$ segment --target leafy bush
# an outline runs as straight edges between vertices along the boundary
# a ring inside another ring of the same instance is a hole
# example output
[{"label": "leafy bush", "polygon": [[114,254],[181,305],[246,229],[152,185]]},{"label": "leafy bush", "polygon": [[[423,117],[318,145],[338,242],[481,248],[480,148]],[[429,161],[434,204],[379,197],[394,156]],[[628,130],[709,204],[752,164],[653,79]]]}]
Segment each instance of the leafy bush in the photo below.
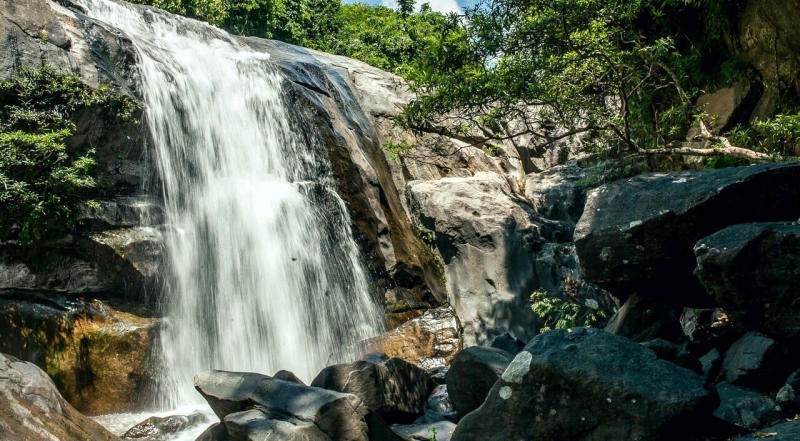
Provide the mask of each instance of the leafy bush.
[{"label": "leafy bush", "polygon": [[797,155],[798,148],[800,147],[800,114],[794,114],[792,115],[778,115],[773,118],[763,121],[759,121],[754,124],[753,128],[757,135],[758,143],[761,149],[765,152],[788,156],[791,155]]},{"label": "leafy bush", "polygon": [[591,300],[587,301],[587,304],[583,304],[572,298],[562,298],[551,296],[548,292],[541,290],[537,290],[530,297],[532,311],[544,322],[538,332],[543,332],[555,329],[565,329],[575,327],[590,327],[598,325],[607,318],[606,314],[595,304],[591,304]]},{"label": "leafy bush", "polygon": [[97,187],[95,151],[86,147],[69,149],[66,140],[75,133],[75,125],[72,119],[75,113],[98,105],[109,118],[130,119],[138,107],[133,101],[112,91],[106,86],[93,90],[84,85],[77,75],[61,72],[54,68],[45,66],[38,69],[24,70],[11,78],[0,82],[0,240],[18,240],[26,245],[56,237],[71,228],[80,205],[91,204],[91,193]]}]

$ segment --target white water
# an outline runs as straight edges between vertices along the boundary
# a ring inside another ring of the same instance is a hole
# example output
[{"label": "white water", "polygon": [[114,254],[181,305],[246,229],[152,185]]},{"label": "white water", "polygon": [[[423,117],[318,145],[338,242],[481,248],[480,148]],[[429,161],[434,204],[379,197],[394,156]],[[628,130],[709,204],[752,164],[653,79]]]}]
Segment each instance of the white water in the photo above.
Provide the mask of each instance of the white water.
[{"label": "white water", "polygon": [[210,368],[271,374],[280,369],[289,369],[308,382],[326,364],[355,357],[356,343],[381,331],[381,314],[371,297],[367,279],[350,231],[350,221],[343,202],[334,190],[326,153],[302,141],[301,127],[293,127],[289,118],[291,103],[284,103],[280,93],[282,78],[268,62],[268,57],[241,45],[220,30],[198,22],[110,0],[79,0],[91,17],[118,28],[132,40],[139,54],[147,121],[154,143],[152,155],[157,169],[156,178],[166,212],[168,268],[164,268],[166,324],[161,337],[163,366],[156,406],[163,410],[203,401],[191,382],[195,373]]}]

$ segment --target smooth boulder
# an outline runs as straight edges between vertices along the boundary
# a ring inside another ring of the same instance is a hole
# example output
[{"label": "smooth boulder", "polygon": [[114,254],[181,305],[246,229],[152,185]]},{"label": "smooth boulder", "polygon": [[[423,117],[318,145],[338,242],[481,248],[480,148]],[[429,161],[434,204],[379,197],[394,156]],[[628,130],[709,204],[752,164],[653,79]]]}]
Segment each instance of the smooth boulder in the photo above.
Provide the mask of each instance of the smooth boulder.
[{"label": "smooth boulder", "polygon": [[779,422],[781,416],[780,408],[773,400],[754,391],[738,387],[726,382],[722,382],[715,386],[720,398],[720,405],[712,414],[717,418],[741,429],[747,429],[751,430]]},{"label": "smooth boulder", "polygon": [[425,371],[401,359],[392,358],[380,363],[365,361],[329,366],[322,370],[312,382],[311,386],[339,392],[352,394],[360,398],[370,411],[375,412],[386,421],[411,421],[424,412],[428,396],[435,385]]},{"label": "smooth boulder", "polygon": [[44,441],[110,441],[119,439],[94,421],[82,415],[65,401],[61,396],[50,378],[34,364],[22,361],[12,356],[0,353],[0,439],[7,440]]},{"label": "smooth boulder", "polygon": [[[199,373],[194,377],[195,387],[203,396],[226,427],[229,435],[237,434],[241,440],[250,420],[259,420],[252,425],[261,429],[272,423],[266,423],[256,414],[239,415],[229,423],[228,416],[256,409],[266,415],[266,419],[286,422],[295,425],[296,420],[311,423],[329,438],[344,441],[364,441],[368,439],[365,418],[368,410],[357,396],[285,381],[254,373],[241,373],[211,370]],[[275,423],[275,427],[281,427],[288,430],[286,425]]]},{"label": "smooth boulder", "polygon": [[800,223],[761,223],[736,225],[724,229],[700,240],[693,249],[698,258],[695,273],[708,291],[736,324],[749,329],[758,330],[773,336],[790,337],[800,335],[800,254]]},{"label": "smooth boulder", "polygon": [[492,387],[504,372],[514,356],[503,350],[489,347],[473,346],[464,350],[456,356],[446,375],[446,384],[449,398],[458,416],[462,417],[481,405]]},{"label": "smooth boulder", "polygon": [[730,225],[742,223],[797,220],[800,215],[800,201],[795,192],[800,186],[800,163],[784,164],[769,164],[711,170],[645,174],[603,185],[590,192],[583,214],[575,229],[574,238],[576,249],[585,278],[624,300],[634,294],[656,298],[663,302],[689,306],[711,304],[712,300],[693,273],[696,263],[693,247],[698,240]]},{"label": "smooth boulder", "polygon": [[570,441],[613,440],[643,441],[680,439],[686,431],[697,431],[696,419],[709,419],[715,403],[711,392],[705,389],[702,377],[688,370],[657,358],[653,352],[627,339],[596,329],[576,328],[571,330],[555,330],[536,336],[515,358],[491,390],[483,405],[460,421],[453,436],[453,441],[484,440]]},{"label": "smooth boulder", "polygon": [[749,332],[731,345],[725,353],[721,368],[721,375],[725,381],[735,384],[765,390],[778,387],[794,366],[787,357],[786,348],[774,340],[762,334],[755,332]]}]

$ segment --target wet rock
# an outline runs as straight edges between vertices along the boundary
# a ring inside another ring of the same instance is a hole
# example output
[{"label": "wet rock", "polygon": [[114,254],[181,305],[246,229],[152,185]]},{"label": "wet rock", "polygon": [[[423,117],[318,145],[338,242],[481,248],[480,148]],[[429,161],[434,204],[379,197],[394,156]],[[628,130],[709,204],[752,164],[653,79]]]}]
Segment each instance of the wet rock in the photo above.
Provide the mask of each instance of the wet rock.
[{"label": "wet rock", "polygon": [[698,240],[727,226],[738,223],[793,220],[800,217],[800,201],[792,191],[800,185],[800,164],[770,164],[713,170],[647,174],[602,185],[589,193],[585,210],[575,230],[574,240],[585,278],[624,300],[634,294],[657,299],[664,303],[691,306],[711,304],[712,300],[693,273],[696,262],[693,247]]},{"label": "wet rock", "polygon": [[264,411],[257,409],[252,409],[226,415],[223,422],[227,431],[228,438],[232,441],[254,441],[274,439],[284,441],[328,441],[332,440],[313,423],[293,418],[277,419],[272,419]]},{"label": "wet rock", "polygon": [[160,291],[159,279],[162,262],[163,248],[162,236],[159,230],[148,227],[136,227],[98,232],[90,234],[88,238],[81,241],[81,245],[85,252],[94,256],[100,271],[112,276],[108,283],[110,289],[124,294],[126,298],[147,303],[157,300],[148,296]]},{"label": "wet rock", "polygon": [[33,364],[22,361],[14,357],[0,353],[0,438],[7,440],[46,441],[110,441],[118,439],[95,422],[82,415],[64,400],[47,374]]},{"label": "wet rock", "polygon": [[368,346],[391,357],[399,358],[427,370],[441,368],[450,363],[462,347],[460,332],[460,325],[452,308],[446,306],[426,311],[421,317],[413,319],[386,333],[367,342]]},{"label": "wet rock", "polygon": [[448,395],[458,416],[462,417],[482,404],[488,392],[504,372],[514,356],[500,349],[476,346],[465,349],[454,359],[446,375],[446,383]]},{"label": "wet rock", "polygon": [[681,310],[680,306],[670,305],[645,297],[635,295],[628,298],[622,306],[609,321],[605,328],[606,331],[629,338],[635,341],[640,342],[660,338],[672,341],[677,341],[683,336],[679,321]]},{"label": "wet rock", "polygon": [[452,403],[449,398],[446,385],[437,385],[428,398],[424,415],[415,422],[418,423],[433,423],[441,421],[450,421],[454,423],[458,421],[458,416],[453,407]]},{"label": "wet rock", "polygon": [[285,370],[280,370],[274,374],[273,378],[285,381],[291,382],[302,385],[306,384],[293,373],[289,371]]},{"label": "wet rock", "polygon": [[719,395],[720,405],[712,414],[717,418],[741,429],[751,430],[773,424],[781,420],[780,407],[772,400],[754,391],[742,388],[723,382],[716,385],[716,389]]},{"label": "wet rock", "polygon": [[515,355],[523,349],[525,345],[523,341],[506,332],[496,337],[492,340],[491,347],[503,350],[507,352],[512,355]]},{"label": "wet rock", "polygon": [[[195,375],[195,387],[203,396],[220,419],[224,422],[227,416],[245,411],[257,410],[265,414],[265,419],[252,412],[234,417],[237,425],[235,431],[247,426],[247,421],[253,420],[258,428],[281,426],[270,430],[296,430],[284,424],[266,423],[262,420],[277,420],[296,426],[297,421],[311,423],[329,438],[346,441],[367,441],[367,425],[364,419],[369,410],[356,395],[341,393],[320,388],[307,386],[285,381],[254,373],[240,373],[220,371],[205,371]],[[309,430],[303,425],[297,430]]]},{"label": "wet rock", "polygon": [[786,351],[784,347],[774,340],[762,334],[755,332],[749,332],[736,342],[725,352],[721,370],[721,377],[727,382],[743,386],[751,387],[761,390],[767,390],[771,388],[778,387],[794,365],[788,362]]},{"label": "wet rock", "polygon": [[230,441],[225,424],[221,423],[215,423],[210,426],[201,434],[197,437],[195,441]]},{"label": "wet rock", "polygon": [[410,441],[429,441],[433,439],[437,441],[449,441],[457,425],[448,421],[440,421],[442,422],[420,424],[404,425],[398,425],[392,426],[392,430],[399,435],[405,440]]},{"label": "wet rock", "polygon": [[65,399],[81,411],[92,415],[123,412],[140,409],[149,404],[150,392],[155,382],[155,361],[152,357],[159,333],[161,320],[146,315],[140,315],[118,310],[101,301],[86,302],[70,299],[50,292],[24,291],[12,291],[3,296],[0,291],[0,329],[8,330],[0,341],[0,350],[34,363],[48,371]]},{"label": "wet rock", "polygon": [[122,436],[123,439],[131,439],[145,441],[166,441],[174,437],[179,432],[206,422],[208,418],[203,414],[199,413],[195,413],[190,415],[172,415],[165,417],[151,417],[143,421],[125,432]]},{"label": "wet rock", "polygon": [[747,329],[758,330],[773,336],[792,337],[800,334],[800,306],[797,281],[800,277],[800,225],[793,223],[759,223],[737,225],[729,227],[702,239],[696,244],[697,266],[695,272],[707,290],[728,314],[734,323]]},{"label": "wet rock", "polygon": [[428,375],[421,369],[398,358],[392,358],[378,364],[365,361],[330,366],[322,370],[312,382],[310,386],[356,395],[366,405],[370,412],[374,412],[387,421],[410,421],[424,412],[427,399],[434,385]]},{"label": "wet rock", "polygon": [[597,329],[575,328],[571,332],[564,330],[551,331],[535,337],[515,358],[491,390],[482,406],[461,419],[452,440],[567,440],[584,441],[601,439],[616,440],[664,440],[683,439],[687,431],[695,435],[705,426],[699,420],[708,419],[714,406],[712,394],[703,387],[703,378],[685,369],[657,358],[653,352],[627,339]]}]

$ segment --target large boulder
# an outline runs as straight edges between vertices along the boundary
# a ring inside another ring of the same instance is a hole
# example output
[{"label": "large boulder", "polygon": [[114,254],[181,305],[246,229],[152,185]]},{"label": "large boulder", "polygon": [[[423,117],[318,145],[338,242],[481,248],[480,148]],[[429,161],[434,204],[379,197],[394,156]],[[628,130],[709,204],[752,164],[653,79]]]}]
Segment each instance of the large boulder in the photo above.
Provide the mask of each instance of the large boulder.
[{"label": "large boulder", "polygon": [[773,400],[754,391],[738,387],[728,383],[722,382],[715,386],[720,398],[720,405],[712,414],[717,418],[730,424],[740,429],[751,430],[773,424],[779,421],[781,417],[780,408]]},{"label": "large boulder", "polygon": [[[160,319],[149,317],[147,311],[135,305],[112,305],[96,300],[89,302],[67,298],[62,293],[0,289],[0,328],[4,337],[0,340],[0,350],[36,364],[48,373],[66,399],[82,412],[93,415],[122,412],[141,409],[149,404],[156,371],[153,355],[160,328]],[[120,306],[127,310],[134,310],[136,314],[119,310]]]},{"label": "large boulder", "polygon": [[696,244],[697,266],[695,273],[708,291],[728,314],[733,322],[747,329],[758,330],[778,337],[792,337],[800,334],[800,293],[798,282],[800,278],[800,223],[757,223],[731,226],[702,239]]},{"label": "large boulder", "polygon": [[427,310],[422,316],[414,318],[387,332],[367,342],[367,346],[390,357],[397,357],[427,370],[442,368],[449,364],[462,348],[461,327],[453,309],[448,306]]},{"label": "large boulder", "polygon": [[578,441],[601,440],[662,440],[683,439],[681,435],[690,431],[697,432],[699,426],[690,423],[693,418],[709,418],[714,402],[711,393],[703,387],[703,378],[693,372],[656,358],[653,352],[629,340],[597,329],[577,328],[547,332],[536,337],[515,358],[492,388],[482,406],[461,420],[453,436],[453,441],[472,440],[567,440]]},{"label": "large boulder", "polygon": [[497,348],[474,346],[461,351],[453,361],[446,375],[446,382],[448,395],[458,416],[462,417],[482,404],[489,391],[506,369],[514,357],[512,354]]},{"label": "large boulder", "polygon": [[449,297],[464,330],[464,341],[466,345],[490,342],[493,337],[509,330],[522,339],[532,338],[538,319],[529,308],[529,296],[536,288],[560,293],[566,279],[581,279],[570,238],[572,233],[572,223],[549,220],[539,214],[530,203],[515,193],[513,187],[504,176],[493,172],[479,172],[473,176],[409,182],[407,188],[411,209],[418,217],[422,227],[431,232],[432,240],[443,259]]},{"label": "large boulder", "polygon": [[355,395],[360,398],[371,412],[375,412],[386,421],[410,421],[424,412],[428,396],[433,388],[433,382],[425,371],[416,366],[397,358],[392,358],[380,363],[365,361],[329,366],[322,370],[312,382],[311,386]]},{"label": "large boulder", "polygon": [[[248,439],[248,427],[259,433],[272,431],[277,434],[294,431],[317,434],[310,424],[331,439],[346,441],[364,441],[368,439],[365,418],[369,410],[357,396],[280,380],[254,373],[240,373],[221,371],[205,371],[194,376],[195,387],[203,396],[226,427],[228,435],[235,435],[239,439]],[[309,435],[309,440],[316,439]]]},{"label": "large boulder", "polygon": [[724,380],[730,383],[756,388],[762,390],[768,390],[780,386],[786,377],[796,365],[791,358],[787,357],[788,351],[782,344],[762,334],[755,332],[749,332],[731,345],[724,355],[720,373]]},{"label": "large boulder", "polygon": [[14,357],[0,353],[0,439],[7,440],[44,441],[110,441],[118,439],[97,423],[79,413],[63,399],[53,383],[45,373],[33,364],[22,361]]},{"label": "large boulder", "polygon": [[729,225],[750,222],[793,220],[800,217],[800,198],[796,197],[795,190],[800,184],[800,163],[770,164],[712,170],[646,174],[600,186],[589,194],[584,212],[575,230],[575,245],[585,277],[623,300],[634,294],[658,298],[663,302],[685,305],[711,304],[712,300],[693,273],[696,262],[693,247],[698,240]]}]

